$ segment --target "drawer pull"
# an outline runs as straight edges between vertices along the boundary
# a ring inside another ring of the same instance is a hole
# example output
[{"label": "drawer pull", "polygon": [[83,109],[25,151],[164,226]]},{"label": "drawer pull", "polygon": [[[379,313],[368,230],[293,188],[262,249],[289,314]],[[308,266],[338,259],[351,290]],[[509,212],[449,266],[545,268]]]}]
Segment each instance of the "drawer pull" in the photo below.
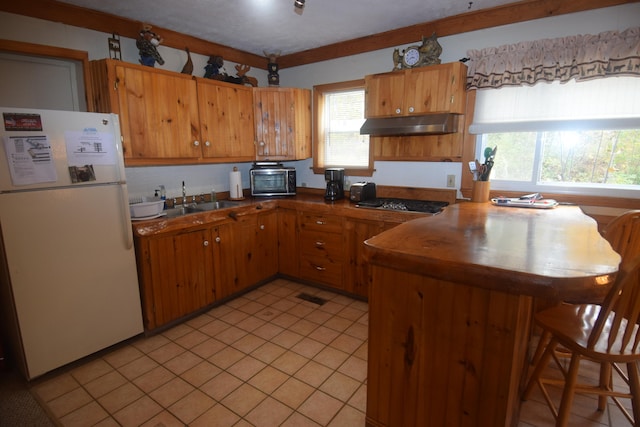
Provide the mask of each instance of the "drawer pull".
[{"label": "drawer pull", "polygon": [[317,247],[321,247],[325,245],[325,242],[321,241],[316,241],[315,244]]},{"label": "drawer pull", "polygon": [[316,223],[316,224],[321,225],[325,225],[326,223],[326,222],[321,220],[317,220]]},{"label": "drawer pull", "polygon": [[315,266],[316,270],[321,271],[325,271],[326,269],[325,267],[317,266]]}]

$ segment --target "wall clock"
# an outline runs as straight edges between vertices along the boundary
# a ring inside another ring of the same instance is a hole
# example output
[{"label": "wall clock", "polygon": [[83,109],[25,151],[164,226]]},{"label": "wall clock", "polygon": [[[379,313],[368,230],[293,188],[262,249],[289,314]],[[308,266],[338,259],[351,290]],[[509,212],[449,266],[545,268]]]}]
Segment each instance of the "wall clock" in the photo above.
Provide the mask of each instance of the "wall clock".
[{"label": "wall clock", "polygon": [[441,63],[439,57],[442,51],[442,48],[437,39],[435,32],[431,37],[422,37],[422,45],[414,45],[408,47],[400,53],[399,49],[395,49],[393,53],[394,66],[394,70],[405,69],[419,67]]},{"label": "wall clock", "polygon": [[422,55],[419,49],[419,46],[409,46],[404,52],[402,57],[402,61],[403,67],[410,68],[417,66],[421,61]]}]

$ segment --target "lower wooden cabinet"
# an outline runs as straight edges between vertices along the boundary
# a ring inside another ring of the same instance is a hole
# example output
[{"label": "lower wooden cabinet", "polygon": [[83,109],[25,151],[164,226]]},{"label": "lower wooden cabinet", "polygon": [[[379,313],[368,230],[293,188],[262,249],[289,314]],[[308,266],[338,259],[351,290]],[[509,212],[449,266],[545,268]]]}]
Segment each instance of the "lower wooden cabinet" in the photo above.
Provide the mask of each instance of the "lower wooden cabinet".
[{"label": "lower wooden cabinet", "polygon": [[234,293],[237,286],[238,279],[236,272],[235,253],[234,249],[236,228],[234,223],[224,223],[216,226],[212,228],[212,238],[215,246],[216,266],[214,273],[216,277],[218,289],[217,295],[219,299],[225,298]]},{"label": "lower wooden cabinet", "polygon": [[145,328],[151,330],[191,313],[214,302],[216,298],[216,285],[214,274],[213,252],[210,229],[202,229],[157,237],[136,239],[136,251],[138,255],[139,273],[143,299],[143,312]]},{"label": "lower wooden cabinet", "polygon": [[250,287],[279,274],[306,280],[367,298],[371,279],[371,270],[364,258],[364,241],[396,224],[382,221],[348,218],[336,215],[282,208],[243,213],[222,222],[154,235],[136,237],[136,252],[143,305],[145,330],[154,330],[204,308],[222,299],[241,293]]},{"label": "lower wooden cabinet", "polygon": [[298,239],[300,252],[299,257],[299,272],[300,278],[342,289],[343,287],[344,236],[343,229],[343,218],[339,216],[300,212],[299,219],[299,230]]},{"label": "lower wooden cabinet", "polygon": [[344,234],[346,237],[346,253],[344,281],[344,290],[350,293],[364,297],[368,297],[368,291],[371,281],[371,268],[364,258],[364,241],[384,231],[393,227],[398,224],[389,222],[348,218],[345,221]]},{"label": "lower wooden cabinet", "polygon": [[278,272],[286,276],[299,277],[299,267],[298,263],[299,251],[297,232],[297,211],[293,209],[278,208]]},{"label": "lower wooden cabinet", "polygon": [[230,221],[203,228],[136,238],[136,252],[143,305],[144,326],[146,330],[153,330],[177,320],[245,289],[278,273],[277,210],[269,210],[256,214],[239,215],[236,221]]},{"label": "lower wooden cabinet", "polygon": [[277,210],[269,210],[256,214],[239,215],[235,221],[218,225],[212,228],[213,241],[216,249],[215,253],[217,262],[215,272],[219,284],[218,299],[225,298],[242,291],[278,273],[277,225]]}]

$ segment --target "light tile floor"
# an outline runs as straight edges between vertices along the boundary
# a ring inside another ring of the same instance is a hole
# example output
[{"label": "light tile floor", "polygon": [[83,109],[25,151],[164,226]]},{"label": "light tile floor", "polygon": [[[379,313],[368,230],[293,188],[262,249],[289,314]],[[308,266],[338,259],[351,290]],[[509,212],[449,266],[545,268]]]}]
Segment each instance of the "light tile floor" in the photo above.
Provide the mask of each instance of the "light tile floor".
[{"label": "light tile floor", "polygon": [[[205,426],[209,427],[276,426],[313,426],[360,427],[365,425],[368,306],[365,302],[282,279],[278,279],[156,336],[144,338],[80,365],[36,382],[32,390],[53,418],[62,426]],[[598,413],[592,398],[577,398],[575,408],[571,426],[618,426],[626,423],[617,409]],[[553,426],[553,418],[537,390],[531,400],[523,403],[519,426]],[[297,297],[302,292],[328,300],[323,306]]]},{"label": "light tile floor", "polygon": [[[32,390],[52,416],[65,426],[243,426],[363,426],[366,401],[366,386],[368,307],[365,302],[282,279],[278,279],[195,318],[152,337],[145,338],[36,384]],[[296,297],[302,292],[328,300],[322,306]]]}]

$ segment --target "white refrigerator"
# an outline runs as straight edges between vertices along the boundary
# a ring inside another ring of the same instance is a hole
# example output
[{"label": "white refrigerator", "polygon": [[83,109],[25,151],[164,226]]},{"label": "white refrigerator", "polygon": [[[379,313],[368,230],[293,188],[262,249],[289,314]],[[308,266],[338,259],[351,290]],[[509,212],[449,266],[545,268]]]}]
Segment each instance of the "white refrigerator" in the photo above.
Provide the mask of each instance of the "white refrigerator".
[{"label": "white refrigerator", "polygon": [[118,117],[112,114],[24,109],[0,107],[3,122],[0,130],[0,311],[3,315],[1,327],[8,339],[18,365],[27,379],[31,379],[141,333],[143,326]]}]

